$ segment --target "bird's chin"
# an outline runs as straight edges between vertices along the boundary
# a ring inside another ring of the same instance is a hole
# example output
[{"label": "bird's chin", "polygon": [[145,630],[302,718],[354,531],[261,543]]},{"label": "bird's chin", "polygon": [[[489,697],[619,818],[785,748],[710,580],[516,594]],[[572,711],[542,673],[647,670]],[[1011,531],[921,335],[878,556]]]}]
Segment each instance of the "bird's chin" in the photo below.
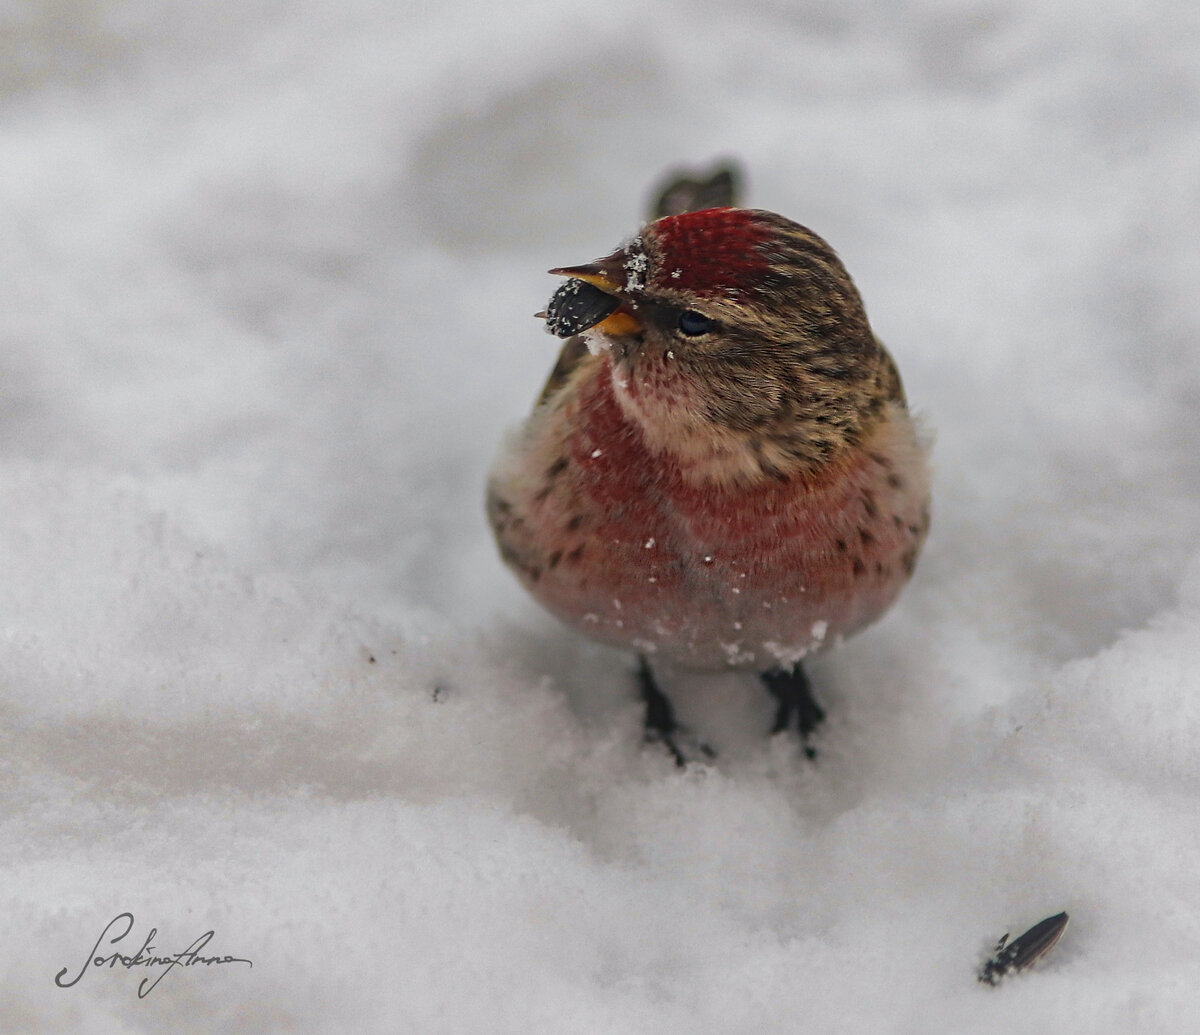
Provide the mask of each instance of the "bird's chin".
[{"label": "bird's chin", "polygon": [[614,352],[614,340],[608,335],[594,328],[583,332],[583,337],[591,354],[596,356]]},{"label": "bird's chin", "polygon": [[611,334],[595,329],[583,333],[590,353],[597,356],[607,354],[616,362],[630,361],[641,352],[642,337],[623,334]]}]

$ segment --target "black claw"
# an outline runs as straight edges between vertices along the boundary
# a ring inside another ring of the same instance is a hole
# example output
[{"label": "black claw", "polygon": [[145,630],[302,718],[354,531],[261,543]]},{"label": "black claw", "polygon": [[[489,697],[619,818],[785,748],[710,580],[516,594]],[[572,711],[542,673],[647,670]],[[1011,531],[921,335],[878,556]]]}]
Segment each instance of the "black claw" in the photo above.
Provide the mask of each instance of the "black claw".
[{"label": "black claw", "polygon": [[648,662],[645,656],[639,656],[639,663],[637,675],[641,697],[646,707],[644,722],[647,732],[653,732],[666,737],[678,729],[678,724],[670,701],[658,686]]},{"label": "black claw", "polygon": [[778,703],[776,715],[772,730],[773,735],[795,727],[804,743],[805,755],[811,759],[816,757],[816,751],[808,742],[811,735],[825,718],[825,712],[812,695],[811,685],[801,663],[797,663],[792,669],[777,669],[761,673],[760,677],[766,688]]},{"label": "black claw", "polygon": [[645,705],[644,736],[646,741],[664,745],[680,768],[699,757],[705,760],[711,760],[716,757],[715,751],[708,745],[692,736],[688,730],[677,722],[672,704],[658,685],[646,657],[640,655],[637,676],[640,694]]}]

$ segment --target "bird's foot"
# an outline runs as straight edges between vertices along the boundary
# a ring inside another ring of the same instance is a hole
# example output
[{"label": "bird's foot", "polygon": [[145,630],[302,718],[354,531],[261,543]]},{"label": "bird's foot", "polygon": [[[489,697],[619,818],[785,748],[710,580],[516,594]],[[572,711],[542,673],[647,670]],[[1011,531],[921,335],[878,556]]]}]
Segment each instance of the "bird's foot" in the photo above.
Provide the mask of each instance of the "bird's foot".
[{"label": "bird's foot", "polygon": [[717,753],[706,743],[677,721],[670,701],[658,685],[646,657],[640,656],[637,674],[640,695],[645,705],[644,738],[647,743],[660,743],[666,748],[681,769],[690,763],[713,761]]},{"label": "bird's foot", "polygon": [[813,733],[825,717],[825,712],[812,695],[811,685],[801,663],[797,663],[792,669],[777,669],[761,673],[760,677],[765,687],[777,701],[777,709],[772,731],[773,735],[794,728],[800,736],[807,758],[814,759],[817,753],[810,741]]}]

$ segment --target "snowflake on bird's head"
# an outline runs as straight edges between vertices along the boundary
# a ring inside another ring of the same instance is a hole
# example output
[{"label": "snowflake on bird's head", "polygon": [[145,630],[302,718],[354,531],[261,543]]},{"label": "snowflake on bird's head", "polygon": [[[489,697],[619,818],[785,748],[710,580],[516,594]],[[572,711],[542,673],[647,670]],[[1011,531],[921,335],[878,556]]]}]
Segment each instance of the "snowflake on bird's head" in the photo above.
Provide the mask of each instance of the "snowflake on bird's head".
[{"label": "snowflake on bird's head", "polygon": [[769,267],[769,260],[760,247],[771,237],[772,228],[755,209],[715,208],[662,218],[648,225],[625,249],[626,290],[631,292],[648,290],[687,291],[701,297],[737,295],[756,288]]}]

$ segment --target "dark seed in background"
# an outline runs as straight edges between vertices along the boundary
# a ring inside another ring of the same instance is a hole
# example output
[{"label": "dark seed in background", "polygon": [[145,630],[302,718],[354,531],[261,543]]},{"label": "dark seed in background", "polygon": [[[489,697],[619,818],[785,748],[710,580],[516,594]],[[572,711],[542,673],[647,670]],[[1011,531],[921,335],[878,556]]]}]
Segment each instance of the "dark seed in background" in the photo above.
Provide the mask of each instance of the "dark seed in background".
[{"label": "dark seed in background", "polygon": [[1040,922],[1010,942],[1007,934],[1001,938],[992,955],[983,965],[977,975],[980,982],[996,986],[1005,976],[1025,970],[1046,955],[1058,942],[1066,928],[1069,919],[1067,912],[1061,912]]}]

